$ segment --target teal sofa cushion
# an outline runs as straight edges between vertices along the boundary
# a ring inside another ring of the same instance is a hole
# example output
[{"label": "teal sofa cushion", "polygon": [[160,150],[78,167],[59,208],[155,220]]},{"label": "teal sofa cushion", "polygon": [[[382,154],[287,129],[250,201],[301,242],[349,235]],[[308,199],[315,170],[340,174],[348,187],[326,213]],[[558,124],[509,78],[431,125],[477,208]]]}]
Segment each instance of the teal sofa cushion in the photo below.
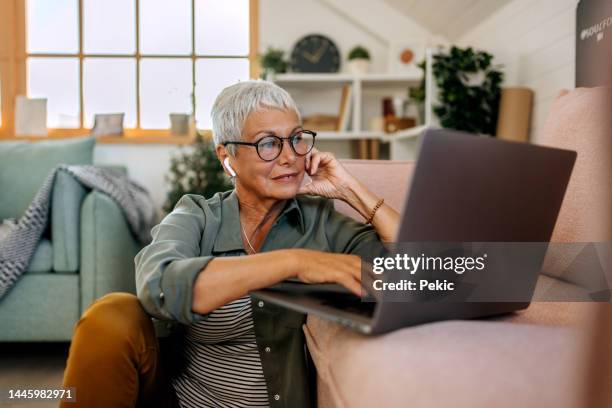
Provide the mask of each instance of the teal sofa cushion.
[{"label": "teal sofa cushion", "polygon": [[[64,172],[60,172],[56,179],[52,196],[51,219],[51,233],[53,244],[53,270],[62,273],[77,273],[80,267],[80,237],[81,207],[89,189],[85,187],[72,176]],[[119,165],[102,165],[97,167],[113,169],[127,175],[127,167]]]},{"label": "teal sofa cushion", "polygon": [[90,137],[43,141],[27,142],[0,142],[0,192],[0,218],[20,218],[50,172],[59,164],[92,164],[95,137]]},{"label": "teal sofa cushion", "polygon": [[80,299],[79,280],[79,274],[60,274],[56,273],[38,274],[25,273],[17,282],[0,303],[0,342],[11,341],[23,342],[28,341],[65,341],[70,339],[81,311],[79,304]]},{"label": "teal sofa cushion", "polygon": [[58,272],[68,273],[66,272],[77,273],[80,263],[80,215],[82,203],[88,191],[85,187],[72,176],[62,171],[57,174],[52,194],[51,215],[51,238],[53,242],[53,269]]},{"label": "teal sofa cushion", "polygon": [[46,239],[42,239],[39,243],[29,263],[27,268],[26,273],[48,273],[52,271],[53,265],[53,250],[52,243]]}]

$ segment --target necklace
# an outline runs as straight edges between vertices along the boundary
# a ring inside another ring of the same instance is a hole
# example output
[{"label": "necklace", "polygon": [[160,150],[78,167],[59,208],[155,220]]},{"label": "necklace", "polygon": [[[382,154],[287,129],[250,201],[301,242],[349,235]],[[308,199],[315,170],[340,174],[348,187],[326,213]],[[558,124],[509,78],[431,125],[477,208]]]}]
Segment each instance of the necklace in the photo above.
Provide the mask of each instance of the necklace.
[{"label": "necklace", "polygon": [[241,223],[241,228],[248,245],[250,248],[253,254],[256,254],[257,252],[252,245],[247,235],[243,225]]}]

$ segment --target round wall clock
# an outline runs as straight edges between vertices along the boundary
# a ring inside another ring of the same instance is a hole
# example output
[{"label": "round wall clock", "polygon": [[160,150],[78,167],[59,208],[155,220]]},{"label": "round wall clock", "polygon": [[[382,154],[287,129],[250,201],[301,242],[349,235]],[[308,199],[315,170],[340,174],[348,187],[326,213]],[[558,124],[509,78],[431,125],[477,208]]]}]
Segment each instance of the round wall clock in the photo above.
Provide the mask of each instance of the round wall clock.
[{"label": "round wall clock", "polygon": [[294,47],[291,56],[291,67],[293,72],[320,73],[325,73],[338,72],[340,65],[340,54],[336,45],[332,40],[322,35],[315,34],[305,36],[298,41]]}]

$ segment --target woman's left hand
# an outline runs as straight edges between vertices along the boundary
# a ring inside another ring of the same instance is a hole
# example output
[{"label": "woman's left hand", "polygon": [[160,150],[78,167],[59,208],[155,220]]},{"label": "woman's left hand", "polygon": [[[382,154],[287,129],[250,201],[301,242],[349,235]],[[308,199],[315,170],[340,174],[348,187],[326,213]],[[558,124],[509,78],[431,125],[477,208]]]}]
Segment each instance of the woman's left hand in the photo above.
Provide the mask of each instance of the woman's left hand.
[{"label": "woman's left hand", "polygon": [[314,147],[306,159],[306,170],[312,181],[299,189],[298,194],[307,194],[320,196],[328,198],[345,200],[349,197],[351,184],[357,181],[346,170],[335,157],[331,152],[320,152]]}]

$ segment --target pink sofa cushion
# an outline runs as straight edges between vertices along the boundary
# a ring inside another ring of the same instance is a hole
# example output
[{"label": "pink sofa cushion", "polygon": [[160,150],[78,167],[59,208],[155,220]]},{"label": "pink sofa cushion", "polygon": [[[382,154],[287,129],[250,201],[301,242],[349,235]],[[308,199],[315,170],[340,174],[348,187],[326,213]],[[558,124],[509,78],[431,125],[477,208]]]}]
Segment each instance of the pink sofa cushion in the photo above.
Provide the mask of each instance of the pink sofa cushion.
[{"label": "pink sofa cushion", "polygon": [[[380,197],[384,198],[386,203],[398,211],[401,211],[405,200],[415,163],[411,161],[364,160],[340,160],[347,171],[369,188],[374,193]],[[336,210],[353,218],[358,221],[363,221],[363,217],[347,204],[339,200],[335,200],[335,206]]]},{"label": "pink sofa cushion", "polygon": [[[609,189],[610,183],[608,163],[609,155],[607,132],[610,128],[607,95],[605,88],[580,88],[570,91],[562,91],[552,105],[542,133],[541,144],[577,151],[577,158],[552,237],[551,242],[578,243],[599,242],[608,240],[609,224]],[[594,291],[600,290],[605,283],[603,276],[596,276],[598,271],[581,269],[575,265],[582,264],[576,261],[585,248],[585,244],[571,244],[551,248],[543,266],[543,273],[588,288]]]},{"label": "pink sofa cushion", "polygon": [[608,229],[610,224],[605,221],[610,207],[607,205],[609,181],[607,164],[609,157],[606,122],[610,116],[604,88],[578,88],[572,91],[562,91],[552,105],[542,133],[541,144],[561,148],[577,151],[577,158],[551,241],[556,242],[580,242],[603,241],[607,238]]}]

